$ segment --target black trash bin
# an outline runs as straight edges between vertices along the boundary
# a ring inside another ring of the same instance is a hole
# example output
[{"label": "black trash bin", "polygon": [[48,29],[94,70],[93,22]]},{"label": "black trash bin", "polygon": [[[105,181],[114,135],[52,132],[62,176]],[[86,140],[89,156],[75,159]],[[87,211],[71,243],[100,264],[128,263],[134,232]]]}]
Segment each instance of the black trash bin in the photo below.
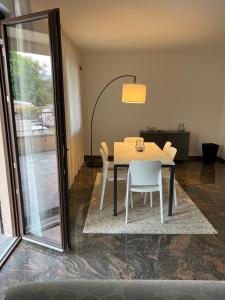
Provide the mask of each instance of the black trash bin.
[{"label": "black trash bin", "polygon": [[203,162],[206,163],[212,164],[215,163],[217,157],[217,153],[219,148],[219,145],[212,143],[203,143],[202,146],[203,158]]}]

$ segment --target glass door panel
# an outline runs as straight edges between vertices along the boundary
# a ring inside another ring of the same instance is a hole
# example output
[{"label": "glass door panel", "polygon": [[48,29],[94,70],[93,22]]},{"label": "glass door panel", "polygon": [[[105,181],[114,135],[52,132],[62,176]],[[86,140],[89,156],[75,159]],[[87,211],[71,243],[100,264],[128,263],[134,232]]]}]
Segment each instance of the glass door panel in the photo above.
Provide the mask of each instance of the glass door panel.
[{"label": "glass door panel", "polygon": [[[11,202],[10,185],[9,179],[7,175],[8,170],[7,167],[7,157],[5,141],[3,135],[5,133],[2,126],[0,121],[0,159],[1,163],[0,174],[1,178],[0,183],[0,268],[1,266],[1,262],[4,258],[11,247],[17,239],[17,233],[15,227],[13,210],[14,208]],[[0,97],[1,99],[1,94]]]},{"label": "glass door panel", "polygon": [[66,190],[67,189],[65,175],[66,171],[65,154],[65,141],[64,126],[60,122],[64,120],[63,97],[57,94],[56,80],[58,75],[56,66],[54,62],[55,57],[53,45],[54,34],[50,28],[50,13],[43,15],[32,15],[28,19],[10,22],[4,25],[6,49],[10,90],[12,115],[14,127],[14,135],[17,152],[17,161],[19,172],[19,178],[23,212],[24,229],[26,237],[51,245],[62,248],[66,248],[66,238],[65,225],[67,218],[66,209],[67,205]]}]

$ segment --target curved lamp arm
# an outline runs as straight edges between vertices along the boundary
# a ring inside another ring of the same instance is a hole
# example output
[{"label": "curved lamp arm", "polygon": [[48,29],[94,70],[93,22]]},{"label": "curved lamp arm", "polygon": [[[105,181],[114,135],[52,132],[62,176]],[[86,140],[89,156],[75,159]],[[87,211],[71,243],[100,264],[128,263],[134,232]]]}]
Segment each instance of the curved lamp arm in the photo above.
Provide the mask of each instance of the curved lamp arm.
[{"label": "curved lamp arm", "polygon": [[97,104],[98,103],[101,96],[107,87],[113,82],[121,78],[128,77],[132,77],[134,79],[134,83],[136,83],[136,76],[134,75],[127,74],[129,75],[122,75],[117,77],[113,79],[108,83],[107,84],[101,91],[98,96],[93,109],[91,120],[91,159],[93,162],[93,138],[92,140],[93,132],[93,124],[94,116]]}]

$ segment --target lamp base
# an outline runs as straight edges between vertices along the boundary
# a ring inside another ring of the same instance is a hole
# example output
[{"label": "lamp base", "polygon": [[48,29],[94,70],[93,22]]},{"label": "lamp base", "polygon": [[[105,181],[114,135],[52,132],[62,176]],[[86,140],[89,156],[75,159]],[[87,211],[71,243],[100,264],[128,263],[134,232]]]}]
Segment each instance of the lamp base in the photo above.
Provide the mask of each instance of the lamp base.
[{"label": "lamp base", "polygon": [[102,166],[102,162],[99,160],[91,160],[87,162],[86,165],[87,167],[92,168],[101,168]]}]

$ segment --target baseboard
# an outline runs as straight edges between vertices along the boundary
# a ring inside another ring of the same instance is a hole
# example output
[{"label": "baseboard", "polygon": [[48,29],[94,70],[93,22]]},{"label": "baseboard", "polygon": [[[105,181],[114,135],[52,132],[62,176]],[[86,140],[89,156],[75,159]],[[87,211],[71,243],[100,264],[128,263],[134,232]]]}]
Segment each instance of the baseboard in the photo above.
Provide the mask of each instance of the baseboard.
[{"label": "baseboard", "polygon": [[[91,156],[89,155],[84,155],[84,161],[90,161],[91,160]],[[95,159],[99,160],[100,158],[100,156],[94,155],[93,154],[93,159]]]},{"label": "baseboard", "polygon": [[225,163],[225,159],[221,158],[222,157],[217,157],[217,160],[222,163]]},{"label": "baseboard", "polygon": [[202,161],[202,156],[189,156],[188,159],[188,161]]},{"label": "baseboard", "polygon": [[[188,161],[202,161],[203,160],[202,156],[189,156]],[[216,161],[217,160],[219,162],[225,163],[225,159],[221,158],[222,157],[217,157]]]},{"label": "baseboard", "polygon": [[[190,156],[189,155],[188,160],[193,161],[202,161],[202,157],[200,156]],[[86,162],[91,160],[91,156],[89,155],[85,155],[84,157],[84,161]],[[101,156],[99,155],[93,155],[93,159],[96,160],[101,160]],[[108,159],[110,160],[108,161],[113,161],[113,155],[110,155]],[[178,163],[180,161],[179,159]]]},{"label": "baseboard", "polygon": [[[201,161],[203,160],[202,156],[189,156],[187,161]],[[90,161],[91,157],[90,155],[85,155],[84,158],[85,163],[86,161]],[[101,160],[101,156],[99,155],[95,155],[93,156],[94,160]],[[221,158],[222,157],[217,157],[217,161],[225,163],[225,159]],[[113,161],[113,155],[110,155],[109,157],[109,161]]]},{"label": "baseboard", "polygon": [[[84,155],[84,159],[85,163],[86,161],[90,161],[91,159],[91,155]],[[101,160],[101,156],[99,155],[93,155],[93,159],[96,160]],[[109,161],[113,161],[113,157],[111,154],[108,158]]]}]

